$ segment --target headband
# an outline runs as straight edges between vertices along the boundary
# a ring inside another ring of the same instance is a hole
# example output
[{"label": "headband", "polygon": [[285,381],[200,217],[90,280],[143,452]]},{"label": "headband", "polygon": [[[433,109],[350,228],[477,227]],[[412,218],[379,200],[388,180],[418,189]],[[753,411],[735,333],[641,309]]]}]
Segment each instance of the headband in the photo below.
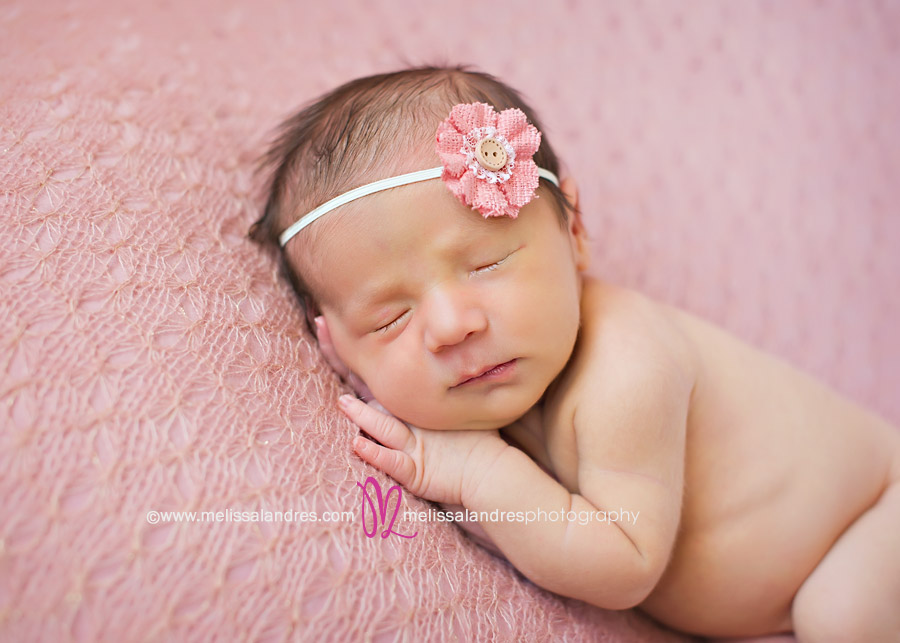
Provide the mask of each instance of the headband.
[{"label": "headband", "polygon": [[482,103],[454,105],[448,118],[439,125],[436,135],[436,150],[444,165],[376,181],[345,192],[310,211],[278,235],[281,248],[301,230],[329,212],[356,199],[384,190],[421,181],[441,178],[450,191],[464,204],[480,211],[484,217],[495,216],[517,217],[519,209],[534,198],[540,177],[560,186],[555,174],[543,168],[538,168],[532,158],[540,146],[541,134],[526,118],[521,110],[513,108],[498,113],[489,105]]}]

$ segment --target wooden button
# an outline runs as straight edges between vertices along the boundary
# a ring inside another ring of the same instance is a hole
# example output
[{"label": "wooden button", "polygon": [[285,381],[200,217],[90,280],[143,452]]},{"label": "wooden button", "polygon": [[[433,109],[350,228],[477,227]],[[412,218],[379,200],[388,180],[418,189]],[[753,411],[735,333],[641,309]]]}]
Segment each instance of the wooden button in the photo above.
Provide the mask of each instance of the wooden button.
[{"label": "wooden button", "polygon": [[494,138],[489,137],[481,140],[476,147],[476,158],[481,166],[490,171],[496,171],[502,169],[506,164],[508,159],[507,154],[503,146]]}]

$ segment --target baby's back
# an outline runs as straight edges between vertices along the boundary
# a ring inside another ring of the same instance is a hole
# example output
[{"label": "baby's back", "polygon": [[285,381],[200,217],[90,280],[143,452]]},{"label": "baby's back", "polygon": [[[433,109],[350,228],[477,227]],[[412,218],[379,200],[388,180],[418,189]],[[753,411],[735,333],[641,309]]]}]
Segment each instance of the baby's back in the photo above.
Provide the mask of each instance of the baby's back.
[{"label": "baby's back", "polygon": [[729,334],[687,313],[662,305],[654,304],[685,336],[697,362],[697,379],[688,416],[683,513],[676,547],[663,579],[641,607],[670,625],[690,631],[709,631],[724,635],[791,628],[790,607],[795,593],[847,526],[873,504],[885,486],[890,468],[900,462],[900,436],[895,429],[784,362],[746,345]]}]

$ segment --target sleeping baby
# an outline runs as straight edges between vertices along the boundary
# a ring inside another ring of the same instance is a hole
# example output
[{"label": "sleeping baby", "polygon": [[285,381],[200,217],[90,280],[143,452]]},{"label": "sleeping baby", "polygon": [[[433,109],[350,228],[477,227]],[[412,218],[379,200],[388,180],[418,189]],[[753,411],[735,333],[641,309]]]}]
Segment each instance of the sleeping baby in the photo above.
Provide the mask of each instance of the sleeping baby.
[{"label": "sleeping baby", "polygon": [[482,532],[523,575],[542,588],[607,609],[638,608],[674,629],[707,636],[744,637],[794,631],[800,641],[900,641],[900,432],[809,377],[698,318],[587,274],[589,250],[574,180],[567,178],[534,113],[514,90],[488,75],[459,68],[428,67],[354,80],[329,93],[287,120],[265,159],[273,170],[267,209],[250,233],[256,240],[278,244],[286,271],[307,311],[307,321],[330,361],[368,401],[342,395],[339,408],[369,436],[353,440],[355,453],[422,498],[479,512],[579,516],[624,510],[619,520],[481,521]]}]

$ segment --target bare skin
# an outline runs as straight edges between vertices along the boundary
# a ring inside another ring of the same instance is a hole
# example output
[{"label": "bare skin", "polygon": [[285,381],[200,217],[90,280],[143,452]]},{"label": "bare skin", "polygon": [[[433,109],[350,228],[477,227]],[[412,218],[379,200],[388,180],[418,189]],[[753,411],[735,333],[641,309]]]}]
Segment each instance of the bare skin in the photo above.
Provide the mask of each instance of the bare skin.
[{"label": "bare skin", "polygon": [[[570,365],[532,415],[502,431],[530,457],[509,463],[507,484],[490,476],[473,485],[473,498],[432,497],[439,501],[479,508],[497,505],[513,510],[537,503],[510,499],[522,479],[545,477],[542,483],[552,487],[552,479],[527,463],[531,459],[549,468],[569,494],[584,494],[577,432],[571,420],[588,397],[595,396],[589,365],[601,359],[607,343],[646,342],[648,336],[672,339],[690,383],[683,427],[684,494],[678,529],[664,549],[661,576],[649,587],[637,583],[639,598],[623,602],[572,591],[576,584],[547,583],[536,570],[532,579],[558,592],[583,598],[603,607],[622,608],[635,604],[662,623],[683,631],[710,636],[754,636],[795,630],[800,640],[889,640],[900,631],[896,606],[900,600],[900,553],[895,536],[900,532],[900,435],[897,430],[776,359],[749,347],[704,321],[680,311],[654,303],[637,294],[588,279],[583,292],[585,319],[604,319],[602,323],[585,323]],[[351,418],[384,444],[402,444],[412,456],[427,441],[409,437],[406,426],[356,401],[347,411]],[[509,544],[524,527],[483,523],[484,530],[513,562],[546,558],[547,543],[533,534],[516,545]],[[359,454],[418,493],[414,479],[387,463],[392,454],[368,442]],[[653,451],[673,446],[666,439],[629,444],[635,461],[654,459]],[[599,482],[597,495],[611,508],[626,504],[616,500],[617,474],[611,473]],[[581,559],[577,568],[582,578],[587,561]],[[528,576],[529,563],[516,565]],[[653,510],[641,503],[643,517]]]},{"label": "bare skin", "polygon": [[[595,282],[585,287],[583,308],[586,317],[610,307],[647,308],[680,332],[697,367],[686,430],[684,498],[679,533],[663,577],[639,607],[675,629],[715,636],[751,636],[796,629],[799,638],[828,639],[831,634],[817,630],[850,600],[851,610],[869,622],[834,625],[852,632],[870,632],[865,637],[848,636],[846,640],[891,640],[900,630],[896,609],[900,596],[900,549],[888,534],[900,533],[900,435],[897,430],[833,393],[821,384],[700,319],[629,292]],[[539,454],[572,492],[577,492],[576,460],[569,455],[575,446],[571,431],[547,435],[548,451]],[[566,416],[568,404],[578,405],[578,393],[569,393],[567,401],[547,404],[546,426],[561,426],[551,415]],[[647,332],[634,323],[620,331],[637,335]],[[597,332],[596,346],[602,345],[603,330],[586,325],[585,332]],[[815,603],[808,607],[802,600],[807,594]],[[600,354],[584,356],[586,363]]]},{"label": "bare skin", "polygon": [[[805,375],[697,318],[579,273],[578,334],[569,359],[538,401],[509,424],[468,429],[423,429],[399,421],[378,405],[342,396],[342,410],[381,445],[359,437],[353,443],[357,454],[423,498],[476,511],[628,510],[641,516],[634,522],[480,522],[488,538],[527,577],[548,590],[609,609],[638,607],[673,629],[709,636],[744,637],[794,631],[801,641],[900,641],[900,546],[900,432]],[[467,296],[440,260],[421,272],[435,280],[408,286],[423,303],[404,315],[404,346],[413,351],[416,336],[435,339],[436,328],[445,333],[424,354],[445,357],[490,334],[492,326],[470,312],[491,303]],[[332,343],[331,323],[341,323],[338,305],[318,323],[320,344],[333,365],[346,376],[351,372],[337,354],[355,357],[350,321]],[[498,408],[517,403],[516,387],[532,386],[517,371],[501,381],[476,383],[467,393],[478,403],[496,399]],[[519,227],[529,249],[550,233]],[[377,376],[385,367],[359,358],[357,364]],[[449,302],[443,287],[468,309],[437,308]],[[396,201],[384,218],[403,216],[402,201]],[[431,388],[433,396],[455,396],[458,389]],[[527,356],[518,363],[522,374],[529,375]],[[424,230],[410,240],[438,238]],[[378,269],[377,256],[367,267],[363,275]],[[575,252],[571,270],[581,273]],[[428,225],[412,218],[404,226]],[[503,270],[521,270],[509,261]],[[507,326],[526,334],[528,327]],[[364,248],[352,255],[360,262]]]}]

